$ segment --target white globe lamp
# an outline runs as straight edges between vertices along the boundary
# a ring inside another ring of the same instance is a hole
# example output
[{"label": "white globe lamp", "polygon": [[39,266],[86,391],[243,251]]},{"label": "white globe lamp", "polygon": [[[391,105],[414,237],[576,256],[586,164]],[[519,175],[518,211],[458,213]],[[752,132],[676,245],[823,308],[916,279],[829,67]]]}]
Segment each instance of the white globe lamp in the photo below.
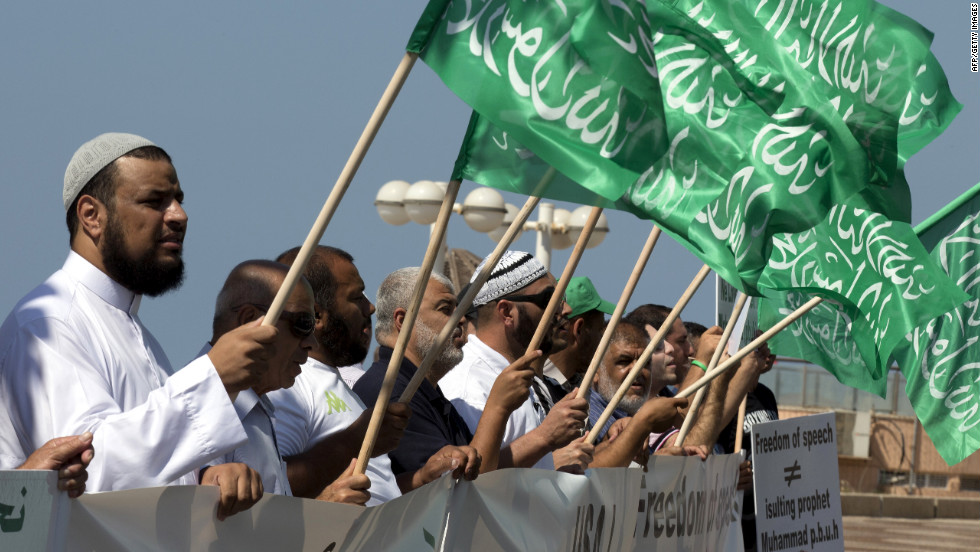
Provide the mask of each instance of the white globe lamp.
[{"label": "white globe lamp", "polygon": [[427,180],[421,180],[410,186],[405,194],[403,201],[404,207],[408,217],[415,223],[426,225],[435,223],[445,194],[440,186],[434,182]]},{"label": "white globe lamp", "polygon": [[492,232],[500,227],[507,213],[504,200],[500,193],[491,188],[479,187],[468,194],[462,206],[462,214],[467,225],[475,231],[485,233]]},{"label": "white globe lamp", "polygon": [[406,224],[410,219],[404,208],[403,201],[405,195],[410,186],[408,182],[400,180],[394,180],[388,182],[381,187],[378,192],[374,204],[382,220],[388,224],[396,226]]},{"label": "white globe lamp", "polygon": [[[569,236],[576,243],[592,211],[592,207],[588,206],[583,206],[572,211],[568,222]],[[599,216],[595,227],[585,247],[592,248],[596,247],[602,243],[609,231],[608,221],[604,212]]]},{"label": "white globe lamp", "polygon": [[[567,209],[555,208],[553,214],[553,222],[551,238],[551,248],[560,250],[570,248],[574,243],[573,238],[568,230],[571,213]],[[563,232],[559,228],[564,228],[567,230]]]}]

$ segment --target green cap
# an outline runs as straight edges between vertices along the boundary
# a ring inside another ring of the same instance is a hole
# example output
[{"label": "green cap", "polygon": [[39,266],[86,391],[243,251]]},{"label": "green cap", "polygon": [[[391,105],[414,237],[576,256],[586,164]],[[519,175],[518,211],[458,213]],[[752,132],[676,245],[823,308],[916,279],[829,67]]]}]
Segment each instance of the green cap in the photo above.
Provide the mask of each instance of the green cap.
[{"label": "green cap", "polygon": [[573,318],[592,310],[597,310],[606,314],[612,314],[615,309],[615,305],[602,299],[599,295],[594,285],[588,277],[574,277],[570,279],[565,293],[566,301],[572,309],[569,318]]}]

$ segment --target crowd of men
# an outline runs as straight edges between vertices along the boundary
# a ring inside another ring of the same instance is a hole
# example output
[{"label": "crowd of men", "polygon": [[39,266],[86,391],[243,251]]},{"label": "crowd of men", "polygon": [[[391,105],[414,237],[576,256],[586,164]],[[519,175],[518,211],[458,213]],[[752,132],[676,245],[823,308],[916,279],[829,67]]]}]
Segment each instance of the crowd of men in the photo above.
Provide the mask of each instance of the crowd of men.
[{"label": "crowd of men", "polygon": [[[63,267],[18,302],[0,328],[0,469],[58,469],[59,487],[71,494],[166,485],[216,485],[220,488],[219,520],[251,506],[266,492],[362,505],[380,504],[448,473],[470,480],[487,471],[515,467],[554,469],[580,474],[588,467],[646,466],[650,454],[696,455],[733,451],[736,409],[747,394],[756,420],[776,418],[774,400],[757,381],[774,359],[763,349],[714,381],[682,445],[676,442],[689,402],[673,396],[699,379],[719,344],[721,330],[676,322],[591,445],[585,439],[671,309],[646,304],[629,313],[616,327],[586,399],[577,394],[614,306],[601,298],[588,277],[570,279],[564,299],[537,351],[527,351],[557,285],[554,277],[530,254],[508,250],[448,342],[440,346],[437,336],[455,311],[461,291],[440,273],[430,276],[391,396],[399,398],[427,356],[435,359],[409,403],[390,402],[365,473],[357,473],[354,464],[411,301],[419,268],[403,268],[386,276],[372,305],[352,256],[341,249],[318,245],[274,326],[260,324],[300,251],[297,247],[272,260],[248,260],[233,268],[216,298],[212,334],[196,359],[177,371],[138,315],[142,295],[157,296],[180,286],[183,275],[182,247],[187,221],[180,182],[167,152],[145,139],[131,134],[103,134],[79,147],[66,169],[63,196],[71,247]],[[365,363],[373,333],[379,347],[373,365]],[[752,474],[745,463],[739,475],[744,486]]]}]

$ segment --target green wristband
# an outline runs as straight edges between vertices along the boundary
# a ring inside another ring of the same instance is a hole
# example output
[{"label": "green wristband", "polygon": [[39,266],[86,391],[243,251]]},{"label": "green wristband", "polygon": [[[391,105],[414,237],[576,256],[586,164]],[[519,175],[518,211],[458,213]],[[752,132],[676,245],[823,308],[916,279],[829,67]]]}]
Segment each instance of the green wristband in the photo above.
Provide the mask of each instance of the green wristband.
[{"label": "green wristband", "polygon": [[707,372],[708,369],[706,365],[702,362],[698,360],[694,359],[691,359],[691,364],[700,368],[704,371]]}]

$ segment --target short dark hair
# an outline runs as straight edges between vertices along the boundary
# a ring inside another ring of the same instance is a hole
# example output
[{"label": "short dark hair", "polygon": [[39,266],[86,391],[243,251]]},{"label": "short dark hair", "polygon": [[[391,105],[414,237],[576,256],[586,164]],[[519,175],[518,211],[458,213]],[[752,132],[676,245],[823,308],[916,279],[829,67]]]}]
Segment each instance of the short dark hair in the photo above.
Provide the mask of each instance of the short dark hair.
[{"label": "short dark hair", "polygon": [[628,314],[624,319],[643,328],[647,325],[653,326],[655,329],[659,330],[666,320],[671,311],[671,309],[663,305],[653,304],[646,304],[638,307]]},{"label": "short dark hair", "polygon": [[[75,237],[78,227],[77,206],[79,199],[82,195],[89,195],[107,206],[110,211],[114,208],[114,202],[116,187],[115,179],[117,171],[115,160],[104,167],[91,178],[80,191],[66,212],[66,223],[71,239]],[[144,146],[133,150],[121,156],[156,161],[166,161],[172,163],[170,156],[161,148],[157,146]]]},{"label": "short dark hair", "polygon": [[688,332],[688,338],[695,352],[698,350],[700,339],[701,337],[708,328],[698,322],[683,322],[684,325]]},{"label": "short dark hair", "polygon": [[[332,258],[339,258],[353,263],[354,259],[348,252],[332,246],[318,245],[306,266],[304,274],[313,289],[314,301],[317,305],[325,309],[333,309],[337,286],[337,282],[329,268],[328,261]],[[297,246],[282,253],[276,258],[277,262],[291,266],[297,257],[301,247]]]},{"label": "short dark hair", "polygon": [[708,328],[701,324],[696,322],[684,322],[684,325],[688,332],[689,338],[699,338]]}]

